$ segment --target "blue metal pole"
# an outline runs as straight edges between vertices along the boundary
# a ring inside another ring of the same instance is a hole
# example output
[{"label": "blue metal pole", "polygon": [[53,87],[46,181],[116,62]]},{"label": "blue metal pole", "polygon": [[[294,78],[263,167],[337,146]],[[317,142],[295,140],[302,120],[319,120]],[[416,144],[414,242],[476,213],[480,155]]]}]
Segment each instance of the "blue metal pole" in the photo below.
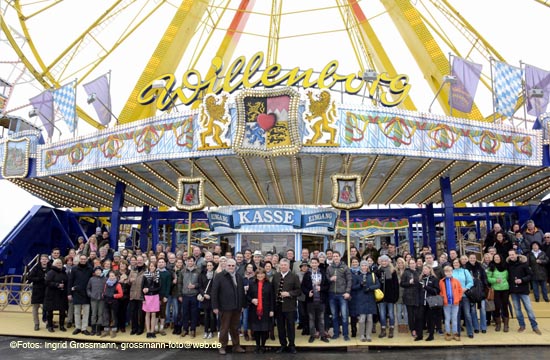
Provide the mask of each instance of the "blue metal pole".
[{"label": "blue metal pole", "polygon": [[448,250],[456,249],[455,229],[454,224],[454,208],[452,196],[450,177],[440,177],[440,188],[441,190],[444,208],[445,222],[445,236]]},{"label": "blue metal pole", "polygon": [[141,220],[140,239],[140,248],[143,252],[147,251],[148,243],[148,236],[149,230],[148,232],[149,226],[150,210],[149,206],[144,206]]},{"label": "blue metal pole", "polygon": [[119,230],[121,215],[121,213],[124,203],[126,184],[117,180],[115,187],[115,192],[113,200],[111,216],[110,243],[110,247],[113,249],[118,250]]},{"label": "blue metal pole", "polygon": [[155,252],[156,250],[156,246],[159,242],[159,221],[158,217],[159,213],[157,208],[153,208],[152,210],[151,208],[151,219],[152,225],[151,223],[152,241],[151,247]]},{"label": "blue metal pole", "polygon": [[176,222],[177,221],[172,221],[171,226],[172,226],[171,241],[171,252],[175,253],[176,252],[177,242]]},{"label": "blue metal pole", "polygon": [[434,210],[433,203],[429,203],[426,207],[427,213],[426,211],[427,226],[428,238],[428,242],[433,254],[437,254],[437,240],[436,227]]}]

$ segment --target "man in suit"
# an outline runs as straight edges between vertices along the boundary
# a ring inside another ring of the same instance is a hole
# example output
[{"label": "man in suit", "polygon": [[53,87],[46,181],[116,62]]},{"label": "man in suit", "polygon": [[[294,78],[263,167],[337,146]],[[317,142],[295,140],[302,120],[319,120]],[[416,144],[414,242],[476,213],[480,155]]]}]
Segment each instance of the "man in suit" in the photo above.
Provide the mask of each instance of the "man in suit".
[{"label": "man in suit", "polygon": [[281,259],[279,263],[279,272],[275,274],[272,281],[273,291],[276,297],[275,315],[276,317],[279,340],[281,346],[276,353],[282,353],[287,351],[296,355],[295,340],[295,324],[296,302],[297,298],[301,293],[301,288],[300,281],[297,275],[290,271],[290,261],[287,259]]},{"label": "man in suit", "polygon": [[231,336],[233,347],[233,352],[244,353],[245,349],[240,346],[238,329],[240,324],[240,316],[242,311],[246,305],[246,301],[242,277],[236,272],[236,261],[233,259],[228,259],[226,265],[226,269],[214,277],[212,288],[211,299],[214,314],[219,315],[221,324],[219,342],[221,343],[220,354],[225,355],[228,341],[228,332]]}]

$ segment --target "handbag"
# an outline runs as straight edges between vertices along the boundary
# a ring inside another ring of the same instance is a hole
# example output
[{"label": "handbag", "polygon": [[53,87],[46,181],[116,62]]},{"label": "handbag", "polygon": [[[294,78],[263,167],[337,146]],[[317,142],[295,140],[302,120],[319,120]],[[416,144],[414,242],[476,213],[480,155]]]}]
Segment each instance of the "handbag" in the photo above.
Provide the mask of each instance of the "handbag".
[{"label": "handbag", "polygon": [[495,311],[495,304],[494,300],[486,300],[486,306],[485,310],[486,312],[490,312]]},{"label": "handbag", "polygon": [[426,297],[426,301],[430,309],[431,308],[442,308],[444,303],[443,301],[443,297],[440,295],[435,295],[433,296],[428,296]]},{"label": "handbag", "polygon": [[487,288],[486,300],[494,300],[494,289],[490,287]]},{"label": "handbag", "polygon": [[[374,295],[376,302],[381,302],[384,298],[384,294],[382,290],[380,289],[375,289],[374,291]],[[374,275],[374,273],[371,273],[372,275],[374,285],[376,282]]]},{"label": "handbag", "polygon": [[[197,301],[202,302],[205,300],[204,296],[200,293],[198,294],[197,295]],[[212,280],[209,280],[209,281],[206,288],[205,289],[204,293],[206,293],[207,292],[209,287]]]}]

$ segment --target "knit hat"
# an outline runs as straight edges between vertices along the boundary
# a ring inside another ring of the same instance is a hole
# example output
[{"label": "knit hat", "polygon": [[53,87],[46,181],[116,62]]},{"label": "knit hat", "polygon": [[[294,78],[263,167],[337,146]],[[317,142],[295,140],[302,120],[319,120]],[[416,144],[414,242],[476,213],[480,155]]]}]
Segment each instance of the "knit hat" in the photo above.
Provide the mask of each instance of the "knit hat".
[{"label": "knit hat", "polygon": [[533,241],[530,245],[531,251],[532,249],[534,244],[537,244],[539,248],[539,250],[541,246],[539,242],[535,241]]},{"label": "knit hat", "polygon": [[97,267],[94,267],[93,272],[94,273],[98,270],[103,271],[103,268],[99,266],[95,266]]}]

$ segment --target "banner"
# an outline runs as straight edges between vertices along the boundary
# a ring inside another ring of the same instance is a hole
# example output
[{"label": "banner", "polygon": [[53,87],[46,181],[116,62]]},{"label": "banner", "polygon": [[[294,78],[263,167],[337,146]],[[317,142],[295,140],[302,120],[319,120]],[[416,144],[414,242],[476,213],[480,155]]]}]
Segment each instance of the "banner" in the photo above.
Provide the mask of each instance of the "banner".
[{"label": "banner", "polygon": [[83,85],[84,88],[89,98],[93,93],[95,97],[95,101],[93,102],[93,106],[99,118],[99,122],[103,125],[108,125],[111,120],[112,114],[111,102],[110,87],[109,81],[108,74],[106,74],[88,83]]},{"label": "banner", "polygon": [[76,80],[58,89],[53,92],[53,98],[55,103],[62,115],[66,124],[71,132],[74,133],[76,129],[77,122],[76,113],[76,88],[75,90]]},{"label": "banner", "polygon": [[518,100],[522,90],[522,86],[523,70],[520,68],[512,66],[502,62],[496,62],[494,65],[494,84],[496,107],[495,105],[496,111],[505,116],[510,117],[514,114]]},{"label": "banner", "polygon": [[[527,99],[527,114],[539,117],[538,116],[546,111],[549,102],[550,92],[550,72],[530,65],[525,65],[525,79]],[[533,95],[531,91],[542,91],[541,96]]]},{"label": "banner", "polygon": [[53,137],[54,123],[54,114],[53,97],[50,91],[46,90],[40,94],[30,99],[30,102],[36,112],[36,114],[40,119],[49,138]]},{"label": "banner", "polygon": [[468,113],[471,111],[473,104],[475,95],[481,74],[482,65],[470,62],[458,57],[454,57],[452,65],[452,75],[456,77],[456,82],[451,85],[451,94],[450,103],[451,107],[461,112]]}]

